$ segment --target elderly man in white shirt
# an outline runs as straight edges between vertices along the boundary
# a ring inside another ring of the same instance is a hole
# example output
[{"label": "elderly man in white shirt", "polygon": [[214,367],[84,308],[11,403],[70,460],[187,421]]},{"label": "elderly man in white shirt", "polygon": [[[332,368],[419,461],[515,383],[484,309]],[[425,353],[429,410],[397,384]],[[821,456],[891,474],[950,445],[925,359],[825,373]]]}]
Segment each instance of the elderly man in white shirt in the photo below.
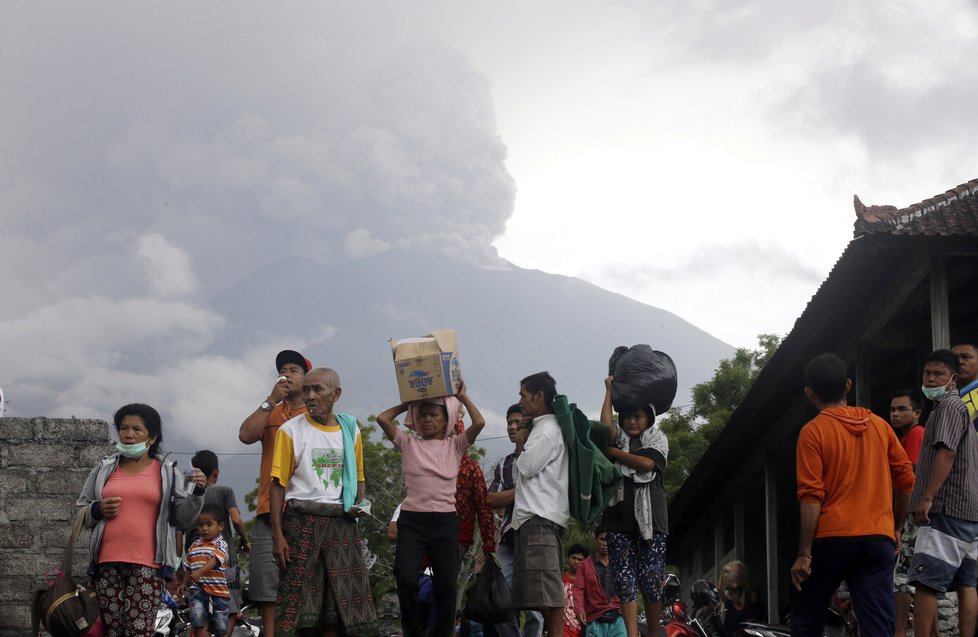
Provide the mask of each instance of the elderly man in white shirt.
[{"label": "elderly man in white shirt", "polygon": [[512,591],[514,608],[537,609],[543,614],[548,637],[562,637],[564,596],[562,579],[563,563],[562,536],[569,522],[568,479],[569,460],[561,431],[552,407],[556,392],[556,381],[545,371],[523,378],[520,389],[520,405],[525,427],[516,433],[515,498],[512,527],[516,531]]}]

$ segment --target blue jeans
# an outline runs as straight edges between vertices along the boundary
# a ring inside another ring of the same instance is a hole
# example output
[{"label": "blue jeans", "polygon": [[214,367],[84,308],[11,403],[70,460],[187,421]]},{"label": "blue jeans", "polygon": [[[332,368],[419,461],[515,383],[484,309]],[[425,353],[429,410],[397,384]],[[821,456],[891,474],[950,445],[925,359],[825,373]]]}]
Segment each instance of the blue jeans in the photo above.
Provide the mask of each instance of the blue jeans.
[{"label": "blue jeans", "polygon": [[222,637],[227,633],[229,609],[229,598],[210,595],[200,588],[193,586],[189,592],[189,603],[191,626],[195,628],[201,628],[209,626],[210,632],[217,637]]},{"label": "blue jeans", "polygon": [[[499,637],[542,637],[544,624],[542,614],[536,611],[524,611],[524,623],[522,636],[516,619],[504,624],[497,624],[495,627]],[[512,543],[500,543],[497,548],[497,556],[499,560],[502,572],[508,583],[512,586],[514,556]]]},{"label": "blue jeans", "polygon": [[893,637],[895,622],[895,610],[892,579],[895,562],[893,542],[888,540],[840,540],[832,538],[817,540],[812,545],[812,568],[810,577],[802,583],[800,592],[796,592],[791,607],[791,636],[796,637],[821,637],[824,633],[826,611],[832,596],[843,580],[847,582],[861,637]]}]

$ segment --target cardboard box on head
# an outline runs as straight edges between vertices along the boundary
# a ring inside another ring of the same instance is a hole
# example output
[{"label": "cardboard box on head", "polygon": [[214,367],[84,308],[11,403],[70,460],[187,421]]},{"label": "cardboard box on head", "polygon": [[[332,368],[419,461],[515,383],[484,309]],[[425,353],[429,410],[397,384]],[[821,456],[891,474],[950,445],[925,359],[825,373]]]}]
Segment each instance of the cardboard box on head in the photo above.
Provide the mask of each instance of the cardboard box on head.
[{"label": "cardboard box on head", "polygon": [[401,403],[454,395],[460,384],[460,368],[456,342],[456,333],[454,329],[434,331],[427,336],[390,341]]}]

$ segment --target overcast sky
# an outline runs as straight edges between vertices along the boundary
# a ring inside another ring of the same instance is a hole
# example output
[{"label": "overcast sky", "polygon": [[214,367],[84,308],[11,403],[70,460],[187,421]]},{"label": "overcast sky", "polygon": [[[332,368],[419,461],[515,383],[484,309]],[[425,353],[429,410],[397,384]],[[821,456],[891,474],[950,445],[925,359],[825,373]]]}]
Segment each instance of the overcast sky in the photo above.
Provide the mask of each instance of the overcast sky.
[{"label": "overcast sky", "polygon": [[106,416],[136,390],[189,418],[214,402],[208,379],[220,376],[227,405],[249,404],[267,388],[263,370],[278,345],[259,343],[233,360],[202,354],[229,319],[209,309],[206,299],[260,267],[290,252],[326,261],[370,256],[394,246],[443,252],[494,268],[504,259],[516,265],[579,277],[675,313],[733,345],[753,345],[756,333],[786,333],[851,237],[855,193],[867,204],[909,205],[978,176],[978,11],[974,2],[603,1],[560,2],[265,3],[83,3],[5,2],[0,30],[0,383],[12,400],[10,415],[30,406],[51,415]]}]

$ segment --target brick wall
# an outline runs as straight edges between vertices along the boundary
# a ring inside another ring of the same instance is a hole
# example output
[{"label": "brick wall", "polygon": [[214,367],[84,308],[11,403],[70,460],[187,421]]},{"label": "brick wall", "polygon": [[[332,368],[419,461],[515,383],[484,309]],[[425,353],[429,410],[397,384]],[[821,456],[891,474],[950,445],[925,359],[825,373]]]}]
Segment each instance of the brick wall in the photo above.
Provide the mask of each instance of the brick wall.
[{"label": "brick wall", "polygon": [[[107,423],[99,420],[40,418],[0,418],[0,610],[0,637],[28,636],[30,627],[30,597],[46,573],[60,566],[76,510],[74,503],[89,472],[99,459],[112,451]],[[84,532],[75,549],[73,571],[82,577],[88,564],[88,532]]]}]

